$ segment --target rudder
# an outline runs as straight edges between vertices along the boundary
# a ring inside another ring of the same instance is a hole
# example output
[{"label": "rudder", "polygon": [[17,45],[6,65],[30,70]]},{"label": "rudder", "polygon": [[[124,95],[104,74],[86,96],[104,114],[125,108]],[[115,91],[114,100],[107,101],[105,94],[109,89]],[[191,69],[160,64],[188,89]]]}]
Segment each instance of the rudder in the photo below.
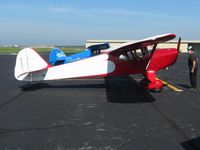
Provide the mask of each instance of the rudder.
[{"label": "rudder", "polygon": [[66,56],[63,51],[57,48],[53,48],[50,53],[49,58],[49,63],[54,66],[56,65],[63,64],[66,58]]},{"label": "rudder", "polygon": [[[37,71],[43,70],[49,67],[49,65],[34,49],[30,48],[24,48],[17,54],[15,67],[14,71],[14,75],[17,80],[23,81],[27,81],[27,76],[29,76],[29,74],[34,72]],[[30,78],[29,80],[31,80]]]}]

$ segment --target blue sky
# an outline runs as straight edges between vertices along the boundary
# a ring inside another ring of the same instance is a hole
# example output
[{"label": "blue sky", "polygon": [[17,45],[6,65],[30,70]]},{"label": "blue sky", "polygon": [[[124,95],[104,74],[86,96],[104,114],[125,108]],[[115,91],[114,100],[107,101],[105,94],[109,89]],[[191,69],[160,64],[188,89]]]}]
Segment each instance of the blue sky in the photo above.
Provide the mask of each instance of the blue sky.
[{"label": "blue sky", "polygon": [[86,40],[91,39],[133,40],[165,33],[174,33],[186,40],[200,40],[200,12],[199,8],[200,4],[200,0],[168,0],[164,1],[158,0],[94,0],[26,0],[7,0],[5,1],[0,1],[0,45],[5,44],[14,44],[37,45],[45,44],[50,45],[84,45]]}]

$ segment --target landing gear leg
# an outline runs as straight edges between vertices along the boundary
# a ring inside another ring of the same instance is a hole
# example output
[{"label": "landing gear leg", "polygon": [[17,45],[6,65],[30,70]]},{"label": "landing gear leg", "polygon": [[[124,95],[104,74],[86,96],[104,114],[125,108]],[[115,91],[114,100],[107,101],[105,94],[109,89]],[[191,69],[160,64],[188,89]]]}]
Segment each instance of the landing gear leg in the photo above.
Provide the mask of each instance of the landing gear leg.
[{"label": "landing gear leg", "polygon": [[149,81],[148,86],[147,84],[147,89],[151,91],[158,92],[160,92],[163,86],[163,85],[162,81],[156,79],[156,72],[152,70],[148,70],[146,73],[146,76]]}]

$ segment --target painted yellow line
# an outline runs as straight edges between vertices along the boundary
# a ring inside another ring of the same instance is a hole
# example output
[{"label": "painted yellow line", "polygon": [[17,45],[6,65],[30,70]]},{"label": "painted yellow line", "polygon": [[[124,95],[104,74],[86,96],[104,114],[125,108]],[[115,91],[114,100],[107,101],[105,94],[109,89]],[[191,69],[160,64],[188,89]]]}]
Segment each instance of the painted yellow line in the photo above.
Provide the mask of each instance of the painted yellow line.
[{"label": "painted yellow line", "polygon": [[175,86],[172,85],[158,78],[155,78],[163,82],[163,84],[167,86],[173,90],[177,92],[182,92],[183,90],[175,87]]}]

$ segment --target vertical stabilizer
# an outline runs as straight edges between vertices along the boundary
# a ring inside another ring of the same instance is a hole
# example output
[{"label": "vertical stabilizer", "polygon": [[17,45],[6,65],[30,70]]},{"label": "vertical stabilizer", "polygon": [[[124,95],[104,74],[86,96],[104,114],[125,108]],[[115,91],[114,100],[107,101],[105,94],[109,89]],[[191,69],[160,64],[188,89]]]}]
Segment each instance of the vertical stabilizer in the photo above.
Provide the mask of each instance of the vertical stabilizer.
[{"label": "vertical stabilizer", "polygon": [[49,58],[49,63],[54,66],[57,65],[64,64],[66,57],[65,53],[61,50],[57,48],[53,48],[50,53]]},{"label": "vertical stabilizer", "polygon": [[49,65],[34,49],[30,48],[23,48],[18,54],[16,59],[16,63],[14,73],[15,78],[18,80],[27,81],[27,77],[28,77],[28,80],[31,81],[31,78],[27,76],[31,76],[30,75],[30,74],[36,71],[39,71],[47,68]]}]

